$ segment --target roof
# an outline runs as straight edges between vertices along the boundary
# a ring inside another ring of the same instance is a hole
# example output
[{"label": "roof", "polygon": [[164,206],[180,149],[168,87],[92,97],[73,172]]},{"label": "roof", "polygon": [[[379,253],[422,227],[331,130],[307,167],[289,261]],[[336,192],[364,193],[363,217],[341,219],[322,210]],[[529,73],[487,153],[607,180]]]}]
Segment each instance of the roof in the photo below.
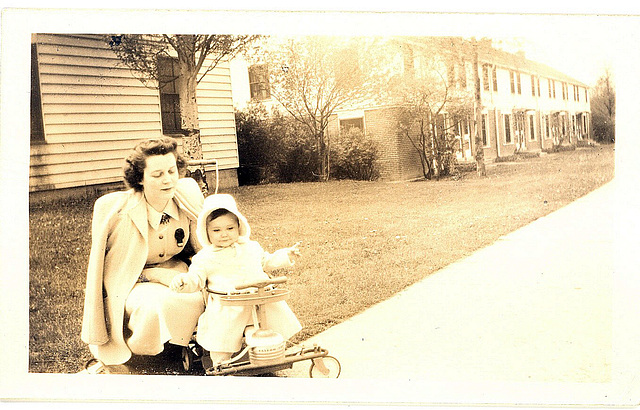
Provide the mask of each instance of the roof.
[{"label": "roof", "polygon": [[489,63],[508,68],[535,74],[543,77],[566,82],[588,88],[589,86],[578,80],[566,74],[544,64],[526,59],[524,56],[503,51],[492,47],[493,48],[484,48],[479,51],[479,61]]},{"label": "roof", "polygon": [[[582,86],[582,87],[589,88],[586,84],[560,71],[541,63],[526,59],[523,54],[512,53],[492,47],[490,39],[482,39],[477,41],[478,47],[478,58],[480,63],[486,63],[500,66],[507,69],[511,69],[538,75],[538,76]],[[442,45],[454,51],[454,53],[468,54],[472,53],[472,46],[471,42],[461,37],[402,37],[395,40],[425,49],[433,46],[433,40]]]}]

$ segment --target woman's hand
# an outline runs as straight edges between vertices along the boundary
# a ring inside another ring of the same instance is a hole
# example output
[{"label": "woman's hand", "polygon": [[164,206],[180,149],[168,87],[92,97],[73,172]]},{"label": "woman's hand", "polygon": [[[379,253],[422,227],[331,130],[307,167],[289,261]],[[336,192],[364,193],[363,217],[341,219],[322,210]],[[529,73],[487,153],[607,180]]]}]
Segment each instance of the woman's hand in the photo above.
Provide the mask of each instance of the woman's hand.
[{"label": "woman's hand", "polygon": [[178,273],[172,280],[169,286],[173,291],[181,293],[190,293],[198,291],[200,289],[197,282],[197,276],[186,273]]},{"label": "woman's hand", "polygon": [[149,268],[145,268],[141,273],[151,282],[159,283],[169,287],[173,279],[177,274],[188,271],[188,267],[184,262],[174,258],[172,258],[161,264]]},{"label": "woman's hand", "polygon": [[186,284],[185,281],[184,274],[179,274],[175,275],[171,282],[169,287],[174,291],[177,292],[183,292]]},{"label": "woman's hand", "polygon": [[150,282],[159,283],[169,287],[173,279],[179,273],[175,270],[166,268],[153,267],[144,269],[142,273]]}]

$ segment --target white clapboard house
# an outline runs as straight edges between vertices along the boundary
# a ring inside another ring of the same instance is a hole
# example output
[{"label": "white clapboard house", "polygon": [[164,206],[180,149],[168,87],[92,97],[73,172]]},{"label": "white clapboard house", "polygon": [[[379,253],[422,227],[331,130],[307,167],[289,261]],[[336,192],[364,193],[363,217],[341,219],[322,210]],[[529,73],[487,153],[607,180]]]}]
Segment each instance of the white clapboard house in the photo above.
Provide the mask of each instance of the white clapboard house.
[{"label": "white clapboard house", "polygon": [[[126,68],[111,49],[103,35],[69,34],[33,34],[32,41],[31,133],[29,187],[30,192],[73,192],[110,187],[122,183],[123,158],[137,142],[147,138],[169,135],[180,138],[176,132],[180,123],[177,92],[170,85],[162,89],[147,87]],[[223,60],[198,83],[197,96],[201,140],[204,158],[218,160],[220,187],[237,185],[238,156],[229,67]],[[170,58],[163,70],[171,71],[175,67]]]}]

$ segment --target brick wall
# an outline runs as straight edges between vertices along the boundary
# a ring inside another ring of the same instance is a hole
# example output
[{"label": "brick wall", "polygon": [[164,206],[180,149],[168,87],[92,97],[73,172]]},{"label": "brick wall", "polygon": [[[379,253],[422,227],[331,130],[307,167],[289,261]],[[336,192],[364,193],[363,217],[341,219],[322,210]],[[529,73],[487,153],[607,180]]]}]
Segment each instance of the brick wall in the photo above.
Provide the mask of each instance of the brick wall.
[{"label": "brick wall", "polygon": [[403,180],[415,178],[423,176],[420,159],[418,154],[413,147],[407,137],[398,132],[397,120],[396,118],[397,108],[379,108],[365,111],[365,126],[367,135],[377,142],[379,151],[379,157],[380,177],[384,180]]}]

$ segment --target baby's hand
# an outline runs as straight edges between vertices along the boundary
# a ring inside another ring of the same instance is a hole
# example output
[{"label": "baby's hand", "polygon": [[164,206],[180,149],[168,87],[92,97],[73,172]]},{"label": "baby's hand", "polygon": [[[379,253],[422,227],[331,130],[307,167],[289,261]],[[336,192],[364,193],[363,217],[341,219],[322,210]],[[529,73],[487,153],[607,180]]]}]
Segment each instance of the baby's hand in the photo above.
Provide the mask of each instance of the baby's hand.
[{"label": "baby's hand", "polygon": [[170,284],[171,291],[172,290],[176,292],[181,292],[185,289],[185,284],[184,279],[182,274],[179,274],[175,275]]},{"label": "baby's hand", "polygon": [[294,256],[298,256],[296,257],[302,256],[298,247],[301,243],[302,242],[296,242],[294,245],[289,248],[288,249],[288,253],[290,258],[293,259]]}]

